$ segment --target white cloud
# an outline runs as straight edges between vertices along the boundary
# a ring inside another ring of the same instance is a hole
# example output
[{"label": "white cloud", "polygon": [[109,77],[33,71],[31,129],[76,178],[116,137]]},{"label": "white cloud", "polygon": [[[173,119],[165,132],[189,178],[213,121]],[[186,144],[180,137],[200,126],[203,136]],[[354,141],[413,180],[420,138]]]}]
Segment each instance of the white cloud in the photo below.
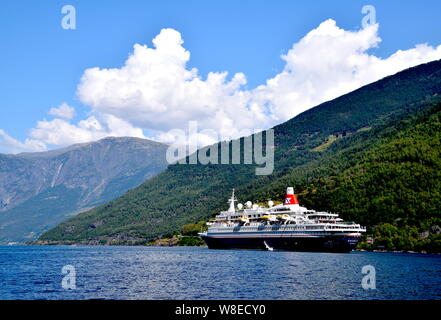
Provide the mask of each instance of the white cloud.
[{"label": "white cloud", "polygon": [[[229,77],[227,72],[211,72],[203,79],[196,68],[189,69],[187,65],[191,53],[184,48],[180,32],[172,29],[163,29],[153,40],[153,48],[135,43],[132,53],[121,68],[101,69],[97,67],[85,70],[77,89],[77,95],[82,102],[91,108],[91,115],[86,119],[73,124],[68,121],[74,116],[74,109],[66,104],[50,110],[49,114],[59,117],[50,121],[40,121],[35,128],[30,130],[30,139],[21,146],[32,148],[38,142],[40,146],[60,146],[94,140],[110,135],[122,135],[143,137],[143,129],[153,134],[153,138],[161,141],[172,142],[173,136],[167,132],[172,129],[187,129],[189,121],[197,121],[200,130],[209,129],[215,130],[221,136],[239,137],[244,130],[253,131],[257,128],[265,129],[287,120],[316,105],[344,94],[389,75],[416,65],[441,58],[441,45],[435,48],[422,43],[408,50],[400,50],[385,59],[369,53],[369,49],[377,47],[381,41],[378,35],[378,25],[371,25],[356,31],[349,31],[338,27],[334,20],[329,19],[323,22],[297,42],[282,58],[285,62],[284,70],[253,90],[245,90],[246,78],[241,72]],[[214,141],[210,135],[200,134],[203,145]]]},{"label": "white cloud", "polygon": [[90,116],[84,120],[74,123],[64,119],[56,118],[50,121],[46,120],[38,121],[35,127],[29,130],[29,138],[23,143],[9,136],[4,131],[0,129],[0,152],[11,153],[46,151],[49,147],[63,147],[79,143],[94,141],[111,136],[126,136],[144,138],[143,130],[135,127],[126,121],[109,114],[101,114],[94,116]]},{"label": "white cloud", "polygon": [[[419,45],[409,50],[399,51],[385,59],[369,54],[368,50],[377,46],[381,40],[377,33],[379,25],[372,25],[357,31],[347,31],[338,27],[334,20],[327,20],[311,31],[291,48],[282,58],[285,62],[284,70],[254,90],[244,90],[243,86],[246,82],[246,77],[241,73],[236,74],[228,81],[226,72],[210,72],[204,80],[195,69],[188,69],[186,65],[190,58],[190,53],[184,48],[180,33],[171,29],[163,29],[153,41],[154,48],[136,44],[133,52],[121,68],[107,69],[94,68],[86,70],[78,87],[78,97],[96,112],[113,115],[142,128],[166,131],[176,128],[186,128],[188,121],[197,120],[201,129],[210,128],[223,133],[237,134],[240,129],[266,128],[289,119],[313,106],[346,93],[401,70],[422,63],[441,58],[441,46],[435,48],[425,45]],[[160,133],[157,135],[162,139],[168,136]]]},{"label": "white cloud", "polygon": [[364,85],[413,66],[441,58],[441,46],[434,48],[424,44],[408,50],[400,50],[387,58],[383,59],[367,53],[368,49],[377,47],[381,39],[377,36],[378,24],[369,26],[358,31],[347,31],[337,27],[335,21],[330,19],[322,23],[315,29],[310,32],[290,49],[282,58],[286,63],[283,71],[253,91],[253,102],[259,105],[267,105],[276,123],[287,120],[308,109],[325,101],[330,100],[354,90]]},{"label": "white cloud", "polygon": [[59,107],[55,108],[51,108],[49,111],[49,114],[58,117],[63,118],[69,120],[73,118],[75,114],[75,109],[67,104],[68,103],[62,103]]},{"label": "white cloud", "polygon": [[4,130],[0,129],[0,152],[14,153],[27,152],[33,152],[46,151],[47,149],[46,145],[40,141],[36,140],[28,139],[23,143],[9,136]]},{"label": "white cloud", "polygon": [[40,141],[46,145],[61,147],[77,143],[87,142],[101,139],[108,136],[128,136],[145,138],[141,129],[133,127],[131,124],[112,115],[102,115],[99,117],[91,116],[84,120],[79,121],[77,124],[73,124],[63,119],[54,119],[51,121],[39,121],[34,129],[30,129],[30,137],[36,141]]},{"label": "white cloud", "polygon": [[71,123],[69,120],[74,113],[74,109],[66,104],[62,104],[59,108],[52,108],[49,113],[53,115],[66,118],[65,119],[57,118],[50,121],[46,120],[38,121],[35,127],[29,130],[29,138],[23,143],[9,136],[4,130],[0,129],[0,152],[10,153],[31,152],[48,151],[48,146],[53,147],[63,147],[79,143],[94,141],[111,136],[126,136],[144,138],[143,130],[135,127],[126,121],[109,114],[101,114],[93,115],[76,123]]},{"label": "white cloud", "polygon": [[210,72],[205,80],[200,77],[196,69],[187,69],[186,64],[190,58],[190,53],[182,46],[183,42],[180,33],[172,29],[163,29],[153,41],[155,48],[149,48],[145,45],[135,44],[133,53],[127,60],[122,68],[106,69],[93,68],[85,71],[78,89],[78,95],[82,102],[92,107],[95,112],[110,114],[128,121],[139,127],[156,130],[167,131],[173,128],[181,128],[186,127],[189,120],[198,120],[200,128],[209,128],[231,132],[248,123],[254,124],[259,117],[264,123],[267,118],[262,116],[260,110],[257,114],[248,108],[250,93],[239,89],[247,82],[245,76],[240,73],[234,75],[231,80],[227,80],[227,72]]}]

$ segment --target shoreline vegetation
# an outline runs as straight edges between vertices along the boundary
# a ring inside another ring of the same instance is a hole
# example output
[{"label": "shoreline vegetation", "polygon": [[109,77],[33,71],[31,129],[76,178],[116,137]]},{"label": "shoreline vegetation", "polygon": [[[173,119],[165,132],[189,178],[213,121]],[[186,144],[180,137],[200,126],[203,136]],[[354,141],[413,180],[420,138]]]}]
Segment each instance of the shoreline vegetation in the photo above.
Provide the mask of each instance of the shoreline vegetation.
[{"label": "shoreline vegetation", "polygon": [[[149,242],[145,244],[116,244],[112,243],[106,244],[98,244],[76,243],[67,243],[63,242],[61,243],[56,241],[52,242],[42,241],[36,241],[23,244],[21,242],[13,245],[28,245],[49,246],[53,245],[72,246],[134,246],[157,247],[207,247],[199,237],[193,237],[199,239],[194,242],[198,243],[198,240],[201,240],[201,244],[190,244],[194,239],[190,239],[180,243],[180,239],[178,237],[174,238],[164,238]],[[388,253],[397,253],[420,254],[437,255],[441,255],[441,252],[428,252],[424,250],[421,251],[403,250],[371,249],[365,249],[358,246],[352,251],[365,252]],[[187,238],[194,238],[192,237],[184,237]]]},{"label": "shoreline vegetation", "polygon": [[[408,253],[425,254],[441,254],[441,227],[438,225],[431,225],[426,231],[420,232],[416,227],[410,226],[403,226],[399,227],[393,224],[386,223],[382,223],[371,228],[368,234],[363,236],[354,251],[379,252]],[[116,237],[104,239],[92,239],[88,241],[82,241],[78,242],[70,241],[57,241],[39,240],[27,243],[27,245],[105,245],[109,246],[116,245],[143,246],[166,247],[184,246],[201,247],[206,247],[205,243],[198,235],[198,233],[207,229],[206,221],[184,225],[177,234],[168,234],[153,240],[139,239],[127,237]]]}]

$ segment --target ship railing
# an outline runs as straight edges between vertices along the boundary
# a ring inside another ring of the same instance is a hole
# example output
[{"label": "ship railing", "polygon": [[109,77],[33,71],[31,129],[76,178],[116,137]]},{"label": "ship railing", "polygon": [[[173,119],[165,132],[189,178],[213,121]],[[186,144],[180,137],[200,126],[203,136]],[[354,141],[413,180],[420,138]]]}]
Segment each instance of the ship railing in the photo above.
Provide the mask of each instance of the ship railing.
[{"label": "ship railing", "polygon": [[224,223],[219,223],[219,224],[210,226],[210,231],[215,232],[229,232],[233,228],[239,227],[241,231],[273,231],[277,230],[282,231],[286,230],[315,231],[327,231],[342,232],[355,231],[353,232],[362,231],[366,231],[366,227],[358,226],[360,225],[334,224],[327,224],[305,225],[299,224],[287,225],[283,224],[269,225],[241,225],[237,224],[231,225]]}]

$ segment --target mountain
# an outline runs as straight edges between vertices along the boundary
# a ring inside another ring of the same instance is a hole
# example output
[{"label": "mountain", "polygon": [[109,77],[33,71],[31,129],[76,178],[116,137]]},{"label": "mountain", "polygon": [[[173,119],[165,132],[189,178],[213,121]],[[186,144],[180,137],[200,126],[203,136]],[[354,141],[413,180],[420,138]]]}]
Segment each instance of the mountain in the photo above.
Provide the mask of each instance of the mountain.
[{"label": "mountain", "polygon": [[96,142],[74,145],[64,149],[44,152],[9,155],[0,154],[0,242],[18,242],[36,239],[41,233],[73,215],[111,200],[117,197],[165,169],[167,165],[165,155],[167,145],[139,138],[120,137],[122,138],[106,138]]},{"label": "mountain", "polygon": [[[40,236],[41,243],[141,244],[158,237],[174,233],[184,225],[207,219],[226,207],[226,201],[234,186],[239,202],[273,199],[280,200],[287,186],[293,186],[298,194],[300,202],[313,209],[323,209],[340,212],[345,219],[354,219],[370,227],[382,222],[400,221],[416,225],[421,228],[439,218],[440,199],[439,194],[440,139],[439,132],[439,104],[441,100],[441,60],[405,70],[313,108],[274,128],[275,152],[275,165],[273,174],[265,176],[255,176],[255,165],[243,165],[244,153],[241,152],[242,165],[224,164],[220,165],[184,164],[171,165],[165,171],[115,200],[72,218]],[[198,155],[206,153],[206,149],[197,150]],[[244,139],[239,140],[243,150]],[[217,143],[216,148],[220,151],[222,146]]]}]

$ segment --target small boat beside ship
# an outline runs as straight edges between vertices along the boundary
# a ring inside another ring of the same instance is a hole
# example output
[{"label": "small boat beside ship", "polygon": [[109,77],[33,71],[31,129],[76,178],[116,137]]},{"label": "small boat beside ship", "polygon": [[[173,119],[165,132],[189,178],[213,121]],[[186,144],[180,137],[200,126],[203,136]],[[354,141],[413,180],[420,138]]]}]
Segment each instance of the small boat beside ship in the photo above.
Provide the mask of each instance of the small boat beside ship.
[{"label": "small boat beside ship", "polygon": [[275,205],[272,201],[268,201],[268,207],[262,207],[249,201],[244,206],[241,204],[235,205],[236,200],[233,189],[232,197],[228,200],[230,205],[228,210],[220,212],[213,221],[208,222],[208,231],[199,234],[210,249],[252,249],[271,250],[342,252],[349,252],[353,250],[362,234],[367,229],[353,222],[344,222],[338,214],[311,210],[300,206],[292,187],[288,187],[283,204]]}]

